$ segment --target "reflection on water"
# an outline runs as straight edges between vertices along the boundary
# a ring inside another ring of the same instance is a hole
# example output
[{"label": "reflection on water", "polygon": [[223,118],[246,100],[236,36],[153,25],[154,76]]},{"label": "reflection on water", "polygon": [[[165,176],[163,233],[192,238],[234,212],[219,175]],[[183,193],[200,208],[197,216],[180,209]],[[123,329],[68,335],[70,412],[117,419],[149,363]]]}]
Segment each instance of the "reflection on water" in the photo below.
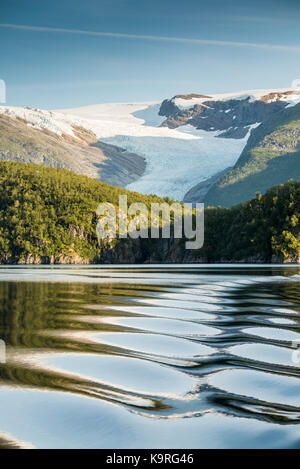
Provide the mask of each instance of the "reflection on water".
[{"label": "reflection on water", "polygon": [[15,447],[66,448],[120,448],[285,447],[300,447],[300,380],[299,363],[292,359],[296,340],[300,340],[299,301],[300,267],[181,266],[99,267],[0,267],[0,338],[6,342],[6,364],[0,364],[0,448]]}]

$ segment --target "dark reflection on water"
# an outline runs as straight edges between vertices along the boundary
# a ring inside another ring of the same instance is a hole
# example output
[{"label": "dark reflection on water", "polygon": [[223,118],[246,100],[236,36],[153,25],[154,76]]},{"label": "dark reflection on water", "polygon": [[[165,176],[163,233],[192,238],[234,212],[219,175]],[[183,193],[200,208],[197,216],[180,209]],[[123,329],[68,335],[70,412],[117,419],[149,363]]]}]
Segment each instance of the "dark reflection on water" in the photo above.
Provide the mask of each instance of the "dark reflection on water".
[{"label": "dark reflection on water", "polygon": [[296,342],[300,343],[299,300],[300,271],[299,267],[242,267],[230,266],[172,267],[98,268],[94,266],[67,268],[0,268],[0,338],[6,342],[6,364],[0,364],[0,448],[32,446],[46,448],[71,447],[116,448],[155,447],[300,447],[300,375]]}]

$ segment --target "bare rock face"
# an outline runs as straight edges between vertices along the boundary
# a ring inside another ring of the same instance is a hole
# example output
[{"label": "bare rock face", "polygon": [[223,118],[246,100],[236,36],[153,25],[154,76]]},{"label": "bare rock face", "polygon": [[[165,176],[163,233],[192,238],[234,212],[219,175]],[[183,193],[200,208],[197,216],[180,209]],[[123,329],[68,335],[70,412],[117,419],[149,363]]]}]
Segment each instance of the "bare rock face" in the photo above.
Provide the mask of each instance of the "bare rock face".
[{"label": "bare rock face", "polygon": [[63,265],[87,265],[92,263],[90,259],[86,258],[82,258],[82,257],[75,253],[69,254],[64,254],[62,253],[55,256],[54,260],[54,264]]},{"label": "bare rock face", "polygon": [[[162,103],[160,107],[159,114],[161,116],[168,116],[166,117],[176,116],[179,112],[180,110],[173,101],[174,99],[178,98],[183,99],[188,101],[189,100],[193,98],[213,99],[208,96],[204,95],[191,93],[192,94],[184,94],[186,95],[179,94],[174,96],[171,100],[167,99],[165,99]],[[183,114],[184,116],[184,110],[183,112],[182,110]]]},{"label": "bare rock face", "polygon": [[91,264],[92,260],[87,258],[83,258],[74,252],[66,254],[64,253],[60,253],[55,256],[38,256],[34,254],[28,254],[25,258],[21,258],[16,261],[17,265],[52,265],[56,264],[61,265],[84,265]]},{"label": "bare rock face", "polygon": [[179,94],[174,96],[174,98],[178,98],[187,100],[195,98],[208,99],[212,99],[212,97],[206,95],[193,93],[189,93],[191,94]]},{"label": "bare rock face", "polygon": [[34,254],[28,254],[25,259],[21,258],[18,260],[17,264],[20,265],[38,265],[43,264],[43,260],[41,257]]},{"label": "bare rock face", "polygon": [[[175,97],[170,100],[164,100],[161,105],[159,114],[167,118],[161,125],[171,128],[176,128],[180,126],[189,124],[193,126],[197,129],[201,129],[207,131],[224,131],[218,136],[222,138],[234,138],[239,139],[245,137],[251,125],[262,122],[275,113],[283,109],[288,105],[288,101],[280,101],[282,97],[292,93],[288,91],[285,93],[272,93],[254,101],[248,97],[244,99],[215,100],[209,99],[193,106],[182,109],[176,105]],[[180,98],[188,100],[190,95],[186,95],[185,98]],[[203,97],[202,94],[196,97]]]},{"label": "bare rock face", "polygon": [[180,111],[180,110],[175,104],[172,100],[166,99],[162,102],[162,103],[160,107],[159,114],[160,116],[164,116],[169,117],[176,116]]},{"label": "bare rock face", "polygon": [[288,90],[289,91],[281,92],[272,92],[266,95],[261,97],[261,101],[268,103],[276,101],[279,101],[284,98],[288,98],[288,96],[295,94],[300,94],[294,91]]}]

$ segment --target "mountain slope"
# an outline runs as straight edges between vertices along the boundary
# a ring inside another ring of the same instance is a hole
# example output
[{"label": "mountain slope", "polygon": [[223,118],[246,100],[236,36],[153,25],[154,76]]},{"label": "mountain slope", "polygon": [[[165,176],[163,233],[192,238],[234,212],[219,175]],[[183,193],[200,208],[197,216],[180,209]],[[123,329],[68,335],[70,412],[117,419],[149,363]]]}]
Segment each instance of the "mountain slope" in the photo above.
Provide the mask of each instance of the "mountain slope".
[{"label": "mountain slope", "polygon": [[92,132],[79,126],[72,126],[72,135],[64,133],[60,135],[54,131],[33,126],[23,119],[0,114],[0,159],[40,164],[53,167],[70,169],[79,174],[83,174],[119,186],[123,186],[142,176],[145,169],[145,162],[143,158],[133,153],[127,152],[118,147],[100,142]]},{"label": "mountain slope", "polygon": [[206,195],[209,190],[217,181],[219,179],[231,169],[232,168],[226,168],[226,169],[217,173],[211,177],[202,181],[195,186],[190,189],[185,195],[183,201],[183,202],[188,203],[194,203],[192,204],[198,203],[203,201]]},{"label": "mountain slope", "polygon": [[260,123],[289,105],[294,105],[300,101],[300,91],[294,89],[282,90],[258,90],[209,96],[192,94],[188,95],[179,95],[175,96],[170,100],[164,100],[160,108],[160,115],[168,117],[161,125],[171,128],[178,128],[185,125],[191,125],[197,129],[201,129],[207,131],[220,131],[218,137],[239,139],[244,138],[249,130],[251,125]]},{"label": "mountain slope", "polygon": [[300,179],[300,103],[295,106],[285,109],[264,122],[257,128],[253,130],[248,142],[235,166],[218,180],[209,190],[203,201],[208,205],[229,207],[234,204],[242,202],[251,198],[258,192],[264,193],[270,187],[284,182],[291,178]]}]

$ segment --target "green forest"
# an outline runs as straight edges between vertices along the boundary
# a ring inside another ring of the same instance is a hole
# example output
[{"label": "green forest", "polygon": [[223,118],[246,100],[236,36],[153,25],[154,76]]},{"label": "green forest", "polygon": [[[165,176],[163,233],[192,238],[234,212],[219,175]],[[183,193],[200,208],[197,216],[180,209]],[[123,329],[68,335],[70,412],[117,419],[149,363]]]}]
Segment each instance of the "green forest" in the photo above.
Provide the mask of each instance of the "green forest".
[{"label": "green forest", "polygon": [[251,201],[235,206],[230,209],[209,207],[205,209],[205,239],[203,248],[199,250],[185,250],[184,240],[138,239],[116,239],[103,244],[99,243],[96,234],[96,208],[100,202],[109,202],[117,206],[119,195],[127,194],[129,204],[136,202],[144,202],[149,208],[152,202],[170,202],[169,198],[162,199],[153,195],[143,195],[127,191],[87,177],[78,175],[66,169],[58,169],[32,164],[13,162],[0,162],[0,262],[4,264],[27,263],[72,263],[133,262],[298,262],[300,255],[300,237],[299,230],[300,208],[300,182],[290,181],[268,190],[263,196],[258,193]]}]

